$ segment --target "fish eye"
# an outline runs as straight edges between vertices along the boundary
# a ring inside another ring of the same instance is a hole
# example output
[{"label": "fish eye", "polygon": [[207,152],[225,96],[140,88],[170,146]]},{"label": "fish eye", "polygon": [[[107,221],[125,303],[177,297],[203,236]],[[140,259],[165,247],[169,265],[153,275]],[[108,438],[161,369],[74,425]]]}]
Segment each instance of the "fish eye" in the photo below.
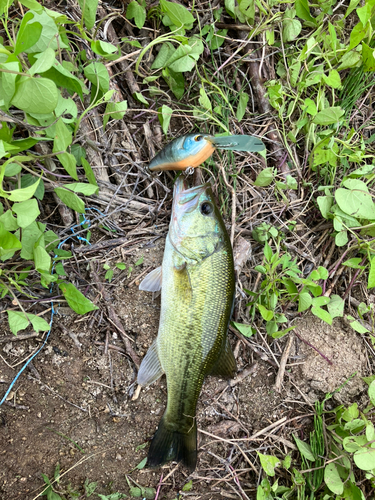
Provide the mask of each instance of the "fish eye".
[{"label": "fish eye", "polygon": [[197,141],[197,142],[202,140],[203,138],[203,136],[202,135],[198,135],[194,137],[194,140]]},{"label": "fish eye", "polygon": [[210,215],[213,211],[213,207],[211,203],[205,202],[201,204],[200,209],[201,214],[205,216]]}]

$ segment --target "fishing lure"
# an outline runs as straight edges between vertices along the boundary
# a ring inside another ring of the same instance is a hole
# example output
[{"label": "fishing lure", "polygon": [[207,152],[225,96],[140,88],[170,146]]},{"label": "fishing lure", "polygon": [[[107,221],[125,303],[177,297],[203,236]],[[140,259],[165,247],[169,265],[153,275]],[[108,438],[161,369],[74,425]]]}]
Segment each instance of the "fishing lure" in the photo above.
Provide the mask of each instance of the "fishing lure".
[{"label": "fishing lure", "polygon": [[220,149],[253,152],[261,151],[265,149],[264,143],[259,139],[255,137],[247,135],[237,135],[218,137],[202,134],[188,134],[175,139],[171,142],[152,159],[149,165],[150,171],[175,170],[185,170],[190,167],[194,168],[200,165],[213,154],[216,148]]}]

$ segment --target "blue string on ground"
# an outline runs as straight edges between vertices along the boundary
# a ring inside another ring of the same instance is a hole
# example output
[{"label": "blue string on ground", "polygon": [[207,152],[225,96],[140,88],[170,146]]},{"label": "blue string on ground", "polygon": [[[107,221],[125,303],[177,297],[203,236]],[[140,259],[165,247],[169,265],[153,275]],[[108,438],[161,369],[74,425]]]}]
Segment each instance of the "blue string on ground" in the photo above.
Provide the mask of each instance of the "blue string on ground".
[{"label": "blue string on ground", "polygon": [[[47,342],[52,329],[53,319],[54,315],[57,311],[54,310],[53,300],[51,303],[51,312],[50,327],[45,338],[41,347],[28,359],[24,365],[19,371],[11,383],[8,389],[3,397],[0,402],[0,406],[5,402],[13,387],[20,376],[29,364],[39,353],[43,349]],[[85,241],[87,244],[92,245],[87,239],[75,234],[74,229],[83,225],[87,223],[87,230],[91,224],[89,219],[85,216],[82,222],[71,227],[72,235],[67,237],[66,239],[59,243],[58,248],[60,249],[64,243],[73,237],[76,237],[80,241]],[[91,208],[87,208],[84,210],[95,210],[104,216],[104,214],[97,209],[93,207]],[[50,273],[53,274],[55,264],[54,262]],[[49,292],[52,293],[52,285]],[[55,259],[59,256],[55,255]]]}]

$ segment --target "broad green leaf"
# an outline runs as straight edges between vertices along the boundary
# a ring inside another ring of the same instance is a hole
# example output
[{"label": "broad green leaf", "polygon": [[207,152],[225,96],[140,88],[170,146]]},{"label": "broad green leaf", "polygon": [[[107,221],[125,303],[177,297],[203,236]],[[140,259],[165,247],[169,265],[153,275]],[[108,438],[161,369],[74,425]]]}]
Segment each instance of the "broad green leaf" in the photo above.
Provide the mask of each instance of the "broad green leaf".
[{"label": "broad green leaf", "polygon": [[43,246],[39,245],[34,248],[33,254],[34,256],[35,268],[41,273],[50,273],[51,265],[51,258]]},{"label": "broad green leaf", "polygon": [[307,113],[308,113],[313,116],[315,116],[317,113],[317,109],[315,101],[309,98],[306,98],[304,102],[304,106],[303,106]]},{"label": "broad green leaf", "polygon": [[369,397],[373,405],[375,406],[375,381],[372,381],[370,384],[368,391]]},{"label": "broad green leaf", "polygon": [[98,5],[98,0],[78,0],[78,3],[81,9],[82,13],[82,17],[84,22],[87,29],[90,30],[92,29],[95,23],[96,17],[96,13]]},{"label": "broad green leaf", "polygon": [[17,36],[14,54],[17,55],[35,45],[38,41],[41,35],[43,29],[41,23],[37,22],[34,22],[31,24],[28,22],[34,19],[34,14],[31,12],[27,12],[24,16],[19,29]]},{"label": "broad green leaf", "polygon": [[186,492],[191,490],[193,485],[193,481],[191,480],[189,481],[183,486],[182,491]]},{"label": "broad green leaf", "polygon": [[73,284],[64,282],[59,284],[59,287],[69,305],[76,313],[80,314],[84,314],[90,311],[98,309],[99,308],[95,305],[80,292]]},{"label": "broad green leaf", "polygon": [[19,189],[12,190],[9,194],[9,200],[16,202],[20,202],[28,200],[35,194],[37,190],[41,180],[39,177],[37,180],[27,187]]},{"label": "broad green leaf", "polygon": [[315,19],[311,16],[309,7],[308,0],[296,0],[295,3],[296,15],[300,18],[311,23],[315,26],[317,24]]},{"label": "broad green leaf", "polygon": [[90,184],[78,182],[77,183],[65,184],[64,187],[74,192],[78,192],[88,196],[98,193],[99,189],[98,187],[90,183]]},{"label": "broad green leaf", "polygon": [[345,229],[341,230],[335,235],[335,243],[338,247],[345,246],[348,242],[348,237],[347,230]]},{"label": "broad green leaf", "polygon": [[363,26],[366,26],[372,15],[372,10],[374,6],[374,2],[372,1],[366,1],[363,7],[359,7],[356,11],[359,18]]},{"label": "broad green leaf", "polygon": [[168,131],[168,130],[173,111],[170,107],[166,105],[161,105],[163,106],[158,109],[158,117],[163,131],[166,136]]},{"label": "broad green leaf", "polygon": [[76,160],[74,156],[72,154],[68,153],[59,153],[61,154],[57,154],[57,157],[67,172],[73,179],[78,180],[76,168]]},{"label": "broad green leaf", "polygon": [[58,91],[54,82],[46,78],[21,77],[20,81],[16,86],[16,92],[12,99],[11,104],[28,113],[39,113],[37,114],[51,113],[56,107],[58,100]]},{"label": "broad green leaf", "polygon": [[240,333],[246,337],[250,337],[256,333],[256,330],[249,325],[241,323],[233,322],[233,324]]},{"label": "broad green leaf", "polygon": [[259,310],[262,317],[265,321],[271,321],[274,315],[273,311],[267,309],[267,308],[260,304],[257,304]]},{"label": "broad green leaf", "polygon": [[36,332],[43,331],[48,331],[50,328],[49,324],[42,318],[30,313],[26,313],[27,319],[24,313],[20,311],[13,311],[7,310],[9,326],[13,334],[17,335],[18,331],[22,330],[28,327],[31,322],[33,328]]},{"label": "broad green leaf", "polygon": [[302,312],[306,310],[310,307],[312,303],[312,299],[311,295],[307,292],[302,292],[299,294],[298,303],[298,312]]},{"label": "broad green leaf", "polygon": [[282,37],[284,42],[289,42],[294,40],[298,37],[301,32],[302,28],[301,22],[299,20],[286,17],[283,21],[282,24]]},{"label": "broad green leaf", "polygon": [[200,91],[199,104],[206,110],[210,112],[212,111],[212,107],[211,102],[203,86],[200,89]]},{"label": "broad green leaf", "polygon": [[271,167],[266,167],[268,168],[263,169],[258,175],[254,183],[257,186],[261,187],[265,187],[269,185],[273,182],[275,175],[276,171],[275,168]]},{"label": "broad green leaf", "polygon": [[16,236],[9,232],[4,229],[4,225],[0,220],[0,257],[5,257],[0,260],[4,260],[9,257],[6,256],[12,257],[15,252],[16,251],[22,248],[22,244]]},{"label": "broad green leaf", "polygon": [[46,10],[43,10],[39,13],[33,11],[34,18],[28,22],[31,27],[35,24],[40,24],[42,27],[42,31],[40,36],[36,43],[24,50],[27,53],[32,53],[32,54],[44,52],[48,47],[52,48],[54,50],[60,49],[68,47],[63,41],[59,33],[58,28],[54,20],[47,14]]},{"label": "broad green leaf", "polygon": [[57,122],[55,126],[55,132],[53,148],[53,152],[59,152],[66,151],[68,147],[72,142],[72,134],[64,123],[61,118]]},{"label": "broad green leaf", "polygon": [[[21,177],[21,188],[26,188],[30,186],[34,186],[36,183],[36,189],[34,195],[37,199],[42,200],[44,196],[45,190],[45,188],[43,180],[31,174],[26,174]],[[18,201],[25,201],[23,200],[15,200]]]},{"label": "broad green leaf", "polygon": [[275,468],[280,466],[281,465],[281,461],[277,457],[270,455],[265,455],[259,452],[257,452],[262,467],[268,476],[273,477],[275,476]]},{"label": "broad green leaf", "polygon": [[40,212],[37,201],[34,199],[30,199],[32,200],[23,201],[19,203],[14,203],[12,209],[17,215],[17,222],[20,227],[23,228],[27,227],[30,224],[40,215]]},{"label": "broad green leaf", "polygon": [[312,462],[314,462],[316,459],[311,449],[311,446],[307,443],[303,441],[298,438],[293,434],[293,436],[299,451],[304,458]]},{"label": "broad green leaf", "polygon": [[344,114],[345,112],[341,107],[337,106],[338,107],[330,107],[323,110],[317,113],[313,120],[313,123],[320,125],[328,125],[337,123]]},{"label": "broad green leaf", "polygon": [[359,469],[364,470],[371,471],[369,470],[375,469],[375,448],[370,448],[364,447],[354,453],[353,458],[356,465]]},{"label": "broad green leaf", "polygon": [[340,60],[340,65],[336,70],[341,71],[348,68],[356,67],[361,60],[361,54],[355,50],[351,50],[351,51],[345,53]]},{"label": "broad green leaf", "polygon": [[66,89],[71,93],[77,92],[82,99],[84,94],[88,94],[88,89],[84,85],[84,83],[71,73],[62,65],[55,59],[53,66],[47,71],[43,73],[43,76],[53,81],[58,87],[62,87]]},{"label": "broad green leaf", "polygon": [[333,196],[320,196],[317,198],[317,202],[322,215],[325,219],[328,219],[328,215],[332,206],[333,198]]},{"label": "broad green leaf", "polygon": [[182,73],[175,72],[169,68],[164,68],[162,71],[162,75],[166,82],[177,99],[181,99],[184,93],[185,81]]},{"label": "broad green leaf", "polygon": [[84,213],[85,211],[85,206],[83,201],[74,193],[63,188],[58,187],[54,189],[54,190],[63,203],[64,203],[70,208],[80,213]]},{"label": "broad green leaf", "polygon": [[103,56],[110,55],[116,53],[116,58],[117,56],[117,48],[113,45],[107,42],[101,41],[102,40],[98,40],[96,41],[92,41],[91,44],[91,49],[96,53],[99,55]]},{"label": "broad green leaf", "polygon": [[109,76],[107,68],[102,63],[98,62],[93,62],[84,68],[84,74],[87,79],[93,84],[97,87],[99,87],[102,92],[107,92],[109,89]]},{"label": "broad green leaf", "polygon": [[335,193],[335,198],[341,210],[348,215],[363,219],[375,220],[375,210],[371,195],[368,193],[359,189],[350,190],[345,188],[338,188]]},{"label": "broad green leaf", "polygon": [[340,296],[334,294],[330,296],[330,301],[327,306],[329,312],[333,320],[336,317],[343,317],[344,312],[344,308],[345,302]]},{"label": "broad green leaf", "polygon": [[[15,93],[16,89],[16,84],[17,74],[4,72],[1,72],[0,87],[2,86],[2,91],[0,91],[0,97],[2,97],[5,105],[8,110],[9,105]],[[16,62],[10,62],[4,63],[0,66],[5,70],[18,72],[22,71],[22,70],[18,61]],[[15,153],[14,149],[12,154]]]},{"label": "broad green leaf", "polygon": [[35,0],[20,0],[20,3],[30,10],[32,10],[38,13],[42,12],[43,8],[43,6]]},{"label": "broad green leaf", "polygon": [[21,242],[22,243],[21,258],[28,260],[34,260],[34,247],[36,243],[43,234],[43,232],[40,227],[41,224],[35,221],[23,229],[22,233]]},{"label": "broad green leaf", "polygon": [[341,79],[339,74],[337,70],[333,69],[329,72],[329,76],[324,75],[323,80],[324,78],[325,83],[332,88],[337,89],[341,88]]},{"label": "broad green leaf", "polygon": [[362,43],[362,55],[363,59],[364,69],[366,72],[371,71],[375,71],[375,49],[372,47],[370,47],[364,43]]},{"label": "broad green leaf", "polygon": [[114,119],[119,120],[123,118],[128,107],[127,101],[125,100],[126,101],[116,102],[108,102],[106,108],[105,114],[103,118],[103,129],[104,131],[110,116]]},{"label": "broad green leaf", "polygon": [[162,9],[168,16],[176,27],[180,27],[185,25],[189,25],[194,23],[195,19],[191,13],[182,5],[178,3],[174,3],[166,0],[160,0],[160,5]]},{"label": "broad green leaf", "polygon": [[132,0],[128,5],[126,12],[126,18],[130,20],[130,19],[134,19],[134,21],[138,29],[144,28],[143,27],[145,22],[146,16],[146,11],[145,7],[140,5],[136,0]]},{"label": "broad green leaf", "polygon": [[370,269],[368,277],[368,280],[367,289],[374,288],[375,286],[375,256],[373,256],[370,263]]},{"label": "broad green leaf", "polygon": [[348,260],[343,262],[342,265],[356,269],[364,269],[365,267],[366,266],[361,266],[359,265],[362,260],[361,258],[352,258]]},{"label": "broad green leaf", "polygon": [[95,175],[89,163],[83,158],[80,160],[82,161],[82,165],[84,169],[86,176],[86,177],[91,185],[92,183],[93,185],[98,186],[95,176]]},{"label": "broad green leaf", "polygon": [[153,63],[152,64],[151,69],[160,69],[164,67],[165,67],[166,63],[171,57],[172,55],[176,50],[172,44],[172,43],[168,42],[162,44],[159,51]]},{"label": "broad green leaf", "polygon": [[170,69],[175,72],[182,72],[191,71],[194,67],[200,55],[203,52],[204,48],[202,41],[195,37],[189,39],[188,44],[181,44],[166,62],[166,66]]},{"label": "broad green leaf", "polygon": [[244,116],[246,111],[247,105],[249,99],[249,95],[245,92],[241,91],[243,92],[240,92],[238,105],[236,113],[236,117],[238,121],[242,120]]},{"label": "broad green leaf", "polygon": [[362,22],[359,22],[352,30],[350,36],[350,43],[348,49],[349,50],[353,49],[364,39],[366,35],[368,30],[368,26],[363,26]]},{"label": "broad green leaf", "polygon": [[327,486],[331,491],[337,495],[341,495],[344,489],[344,485],[340,477],[337,467],[334,463],[330,463],[325,467],[324,474],[324,480]]},{"label": "broad green leaf", "polygon": [[0,221],[3,225],[3,229],[7,231],[16,231],[19,227],[17,221],[17,220],[13,215],[11,209],[10,209],[0,216]]},{"label": "broad green leaf", "polygon": [[369,333],[369,330],[359,323],[359,321],[355,320],[353,316],[347,315],[347,319],[349,320],[350,324],[351,327],[357,332],[361,334]]},{"label": "broad green leaf", "polygon": [[42,73],[50,69],[53,65],[55,61],[55,52],[52,48],[48,47],[45,51],[41,53],[36,55],[37,59],[35,63],[31,67],[28,72],[32,75],[34,75],[37,73]]},{"label": "broad green leaf", "polygon": [[324,321],[330,325],[332,324],[332,318],[328,311],[325,310],[319,307],[312,306],[314,307],[311,308],[311,312],[316,316]]}]

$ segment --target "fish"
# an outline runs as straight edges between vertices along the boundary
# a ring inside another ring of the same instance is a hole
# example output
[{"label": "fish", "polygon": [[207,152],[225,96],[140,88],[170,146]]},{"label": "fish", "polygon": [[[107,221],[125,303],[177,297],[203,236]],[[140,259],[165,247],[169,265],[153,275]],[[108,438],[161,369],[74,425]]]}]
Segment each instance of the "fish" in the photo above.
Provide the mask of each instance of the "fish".
[{"label": "fish", "polygon": [[194,168],[199,166],[212,155],[216,148],[228,150],[245,151],[250,152],[263,151],[265,147],[264,143],[256,137],[247,135],[236,135],[216,137],[209,135],[195,133],[182,136],[175,139],[159,152],[150,162],[149,167],[149,171],[178,170],[185,170],[190,167]]},{"label": "fish", "polygon": [[230,240],[221,215],[216,205],[210,183],[188,188],[184,176],[180,175],[175,183],[171,219],[161,266],[147,275],[138,287],[142,290],[155,292],[161,289],[161,310],[158,334],[142,361],[137,378],[138,384],[144,387],[150,385],[165,373],[167,382],[167,406],[149,448],[147,463],[149,467],[157,467],[173,460],[181,463],[191,472],[197,467],[197,437],[196,406],[204,379],[208,375],[232,378],[236,372],[236,362],[227,335],[228,326],[233,307],[235,287],[233,256]]}]

